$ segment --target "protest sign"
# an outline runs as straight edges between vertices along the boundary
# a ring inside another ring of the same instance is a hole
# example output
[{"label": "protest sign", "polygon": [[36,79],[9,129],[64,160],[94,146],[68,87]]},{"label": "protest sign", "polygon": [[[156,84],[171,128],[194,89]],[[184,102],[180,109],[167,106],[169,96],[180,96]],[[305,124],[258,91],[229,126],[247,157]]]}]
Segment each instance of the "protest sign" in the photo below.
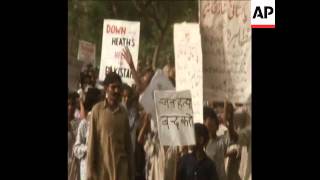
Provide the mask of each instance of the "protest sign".
[{"label": "protest sign", "polygon": [[96,52],[96,45],[90,42],[85,41],[83,40],[79,40],[79,46],[77,59],[81,61],[82,61],[87,64],[90,63],[93,65],[95,64]]},{"label": "protest sign", "polygon": [[226,98],[233,102],[244,103],[251,93],[251,37],[250,14],[250,1],[239,1],[233,0],[227,1],[213,0],[211,1],[200,1],[200,28],[202,40],[203,60],[203,71],[204,75],[203,79],[204,89],[204,99],[209,100],[222,101]]},{"label": "protest sign", "polygon": [[132,77],[132,73],[129,66],[125,60],[122,56],[122,50],[126,47],[128,47],[131,53],[133,62],[135,67],[137,68],[138,59],[140,27],[140,22],[128,21],[118,20],[104,19],[103,30],[102,48],[100,65],[99,78],[100,82],[104,80],[106,72],[111,71],[115,72],[121,77],[123,82],[127,83],[130,87],[134,82]]},{"label": "protest sign", "polygon": [[199,23],[183,23],[179,24],[174,24],[174,50],[175,56],[176,78],[176,90],[191,90],[194,119],[195,122],[203,123],[203,79],[202,58],[201,39],[199,27]]},{"label": "protest sign", "polygon": [[145,112],[149,113],[150,114],[152,118],[151,125],[154,128],[156,128],[156,117],[154,101],[154,91],[157,90],[174,90],[174,87],[169,79],[167,78],[162,70],[158,69],[155,73],[150,82],[148,86],[140,96],[139,98],[139,102],[143,107]]},{"label": "protest sign", "polygon": [[154,91],[154,99],[157,119],[159,140],[161,145],[177,146],[190,145],[194,145],[195,143],[194,131],[193,116],[192,106],[191,93],[188,89],[184,91]]}]

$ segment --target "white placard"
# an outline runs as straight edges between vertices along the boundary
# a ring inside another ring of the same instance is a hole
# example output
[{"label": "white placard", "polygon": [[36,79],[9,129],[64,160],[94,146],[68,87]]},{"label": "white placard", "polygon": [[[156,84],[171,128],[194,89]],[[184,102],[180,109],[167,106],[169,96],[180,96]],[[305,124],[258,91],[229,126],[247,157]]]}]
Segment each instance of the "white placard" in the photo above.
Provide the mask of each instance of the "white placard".
[{"label": "white placard", "polygon": [[176,90],[191,90],[194,119],[195,122],[203,123],[203,79],[202,58],[201,39],[199,27],[199,23],[183,23],[179,24],[174,24],[174,48],[175,56],[176,78]]},{"label": "white placard", "polygon": [[231,0],[229,1],[213,0],[211,1],[200,1],[200,27],[202,40],[203,58],[203,69],[204,75],[203,79],[204,89],[204,99],[209,100],[222,101],[226,98],[233,102],[244,103],[251,93],[251,38],[250,15],[250,1],[243,1]]},{"label": "white placard", "polygon": [[81,61],[83,61],[87,64],[88,63],[92,63],[93,65],[95,64],[96,52],[96,45],[93,43],[82,40],[79,40],[79,44],[78,55],[77,59]]},{"label": "white placard", "polygon": [[188,90],[184,91],[154,91],[154,99],[156,110],[158,128],[158,132],[160,143],[162,146],[166,145],[173,146],[194,145],[195,143],[193,116],[192,106],[191,92]]},{"label": "white placard", "polygon": [[135,68],[137,68],[138,58],[139,44],[140,26],[140,22],[128,21],[118,20],[104,19],[103,30],[102,49],[100,67],[99,76],[99,80],[102,81],[104,80],[107,69],[114,72],[121,76],[123,82],[124,82],[131,86],[134,82],[131,71],[129,66],[125,60],[122,56],[122,50],[127,46],[131,52],[132,58]]}]

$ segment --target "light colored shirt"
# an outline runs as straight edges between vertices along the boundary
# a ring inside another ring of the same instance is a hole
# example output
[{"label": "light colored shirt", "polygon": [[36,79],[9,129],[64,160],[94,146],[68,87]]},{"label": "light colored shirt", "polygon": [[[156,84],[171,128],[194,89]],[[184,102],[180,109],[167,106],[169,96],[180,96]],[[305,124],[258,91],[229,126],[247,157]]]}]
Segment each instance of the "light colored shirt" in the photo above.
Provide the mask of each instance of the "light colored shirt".
[{"label": "light colored shirt", "polygon": [[102,90],[104,89],[104,86],[101,85],[101,83],[97,82],[95,86],[97,89]]},{"label": "light colored shirt", "polygon": [[219,127],[217,133],[216,132],[217,136],[219,136],[226,135],[228,131],[227,127],[225,125],[221,124],[219,124]]},{"label": "light colored shirt", "polygon": [[215,139],[210,138],[205,150],[207,155],[210,159],[214,161],[219,178],[219,180],[225,180],[227,179],[225,169],[225,155],[227,148],[230,143],[230,141],[227,135],[221,135],[223,136],[219,136]]},{"label": "light colored shirt", "polygon": [[84,102],[85,98],[85,93],[81,87],[77,92],[79,95],[81,100],[82,99]]},{"label": "light colored shirt", "polygon": [[[87,143],[88,131],[89,125],[88,120],[84,119],[80,122],[78,129],[78,131],[75,143],[73,149],[74,154],[80,161],[80,179],[82,180],[86,180],[86,161],[87,147]],[[90,115],[89,113],[87,118],[90,119]]]},{"label": "light colored shirt", "polygon": [[243,180],[247,180],[251,179],[251,127],[250,125],[245,128],[239,131],[238,143],[242,146],[243,146],[242,149],[241,159],[239,171],[240,176]]}]

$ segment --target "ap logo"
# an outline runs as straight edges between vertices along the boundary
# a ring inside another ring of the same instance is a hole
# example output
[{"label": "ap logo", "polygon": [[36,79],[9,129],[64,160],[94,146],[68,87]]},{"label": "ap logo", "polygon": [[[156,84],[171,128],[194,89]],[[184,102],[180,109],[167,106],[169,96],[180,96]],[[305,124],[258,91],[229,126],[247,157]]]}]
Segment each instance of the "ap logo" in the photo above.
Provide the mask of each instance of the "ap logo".
[{"label": "ap logo", "polygon": [[254,28],[275,28],[275,0],[251,0],[251,27]]}]

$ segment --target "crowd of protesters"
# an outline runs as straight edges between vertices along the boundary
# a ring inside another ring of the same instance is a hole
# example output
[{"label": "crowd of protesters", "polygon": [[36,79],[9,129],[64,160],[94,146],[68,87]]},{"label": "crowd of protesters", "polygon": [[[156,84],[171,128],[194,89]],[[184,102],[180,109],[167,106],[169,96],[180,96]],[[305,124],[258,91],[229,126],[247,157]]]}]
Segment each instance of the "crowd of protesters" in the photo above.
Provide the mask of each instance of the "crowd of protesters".
[{"label": "crowd of protesters", "polygon": [[[81,73],[81,78],[78,91],[68,93],[68,180],[201,180],[247,180],[251,178],[251,98],[247,104],[233,105],[229,102],[208,102],[203,108],[203,123],[194,124],[196,144],[194,146],[174,147],[160,145],[156,126],[151,125],[155,120],[147,113],[139,102],[139,98],[148,86],[156,70],[149,67],[137,70],[134,66],[130,52],[126,47],[123,51],[123,57],[130,67],[135,83],[131,86],[122,82],[121,77],[114,72],[106,71],[106,76],[103,82],[98,81],[98,71],[89,64]],[[173,64],[168,64],[161,70],[175,87],[175,70]]]}]

